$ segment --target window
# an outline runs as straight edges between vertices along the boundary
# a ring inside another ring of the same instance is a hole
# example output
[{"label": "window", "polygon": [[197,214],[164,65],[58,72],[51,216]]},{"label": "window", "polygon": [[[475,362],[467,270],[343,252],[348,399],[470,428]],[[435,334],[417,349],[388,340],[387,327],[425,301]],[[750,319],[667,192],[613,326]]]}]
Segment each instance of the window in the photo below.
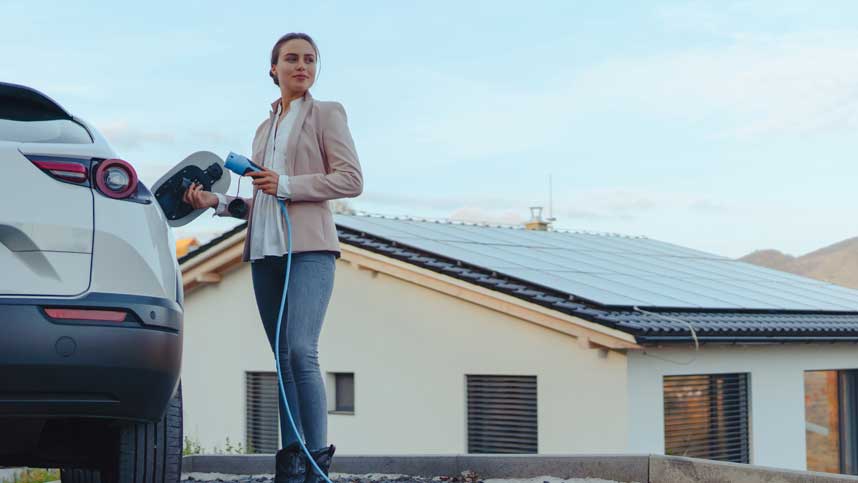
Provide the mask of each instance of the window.
[{"label": "window", "polygon": [[538,450],[537,385],[536,376],[470,375],[466,375],[467,393],[467,415],[468,453],[492,453],[535,454]]},{"label": "window", "polygon": [[32,143],[56,143],[91,144],[93,141],[88,131],[80,124],[74,120],[59,106],[43,95],[27,88],[7,84],[0,86],[0,141],[8,141]]},{"label": "window", "polygon": [[246,372],[246,445],[248,452],[257,453],[276,453],[279,447],[279,424],[278,393],[279,389],[276,372]]},{"label": "window", "polygon": [[666,376],[663,381],[665,436],[665,454],[741,463],[749,463],[748,400],[748,375],[743,373],[729,374]]},{"label": "window", "polygon": [[329,406],[332,412],[341,413],[354,413],[354,373],[330,373],[329,377],[333,378],[334,393],[333,394],[333,407]]},{"label": "window", "polygon": [[858,454],[856,454],[858,433],[855,426],[855,418],[854,414],[858,400],[858,370],[826,370],[824,371],[806,371],[804,375],[807,464],[808,470],[835,473],[858,474]]}]

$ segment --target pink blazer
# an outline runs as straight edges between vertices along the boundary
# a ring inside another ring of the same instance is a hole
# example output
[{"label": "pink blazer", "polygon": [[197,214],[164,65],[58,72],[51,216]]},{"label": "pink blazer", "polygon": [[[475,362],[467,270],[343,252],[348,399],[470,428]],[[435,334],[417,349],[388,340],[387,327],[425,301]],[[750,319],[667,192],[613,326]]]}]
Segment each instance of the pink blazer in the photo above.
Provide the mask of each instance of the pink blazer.
[{"label": "pink blazer", "polygon": [[[337,102],[327,102],[314,100],[308,91],[305,95],[300,111],[290,132],[286,150],[288,186],[291,197],[287,204],[292,230],[292,253],[319,250],[340,251],[337,232],[328,200],[358,196],[363,190],[362,172],[343,106]],[[272,110],[268,118],[257,128],[252,145],[252,160],[262,166],[269,131],[275,120],[278,98],[272,105]],[[249,208],[247,216],[248,224],[242,260],[250,261],[250,245],[252,234],[252,217],[253,203],[259,190],[254,187],[253,198],[244,198]],[[227,196],[227,204],[237,197]]]}]

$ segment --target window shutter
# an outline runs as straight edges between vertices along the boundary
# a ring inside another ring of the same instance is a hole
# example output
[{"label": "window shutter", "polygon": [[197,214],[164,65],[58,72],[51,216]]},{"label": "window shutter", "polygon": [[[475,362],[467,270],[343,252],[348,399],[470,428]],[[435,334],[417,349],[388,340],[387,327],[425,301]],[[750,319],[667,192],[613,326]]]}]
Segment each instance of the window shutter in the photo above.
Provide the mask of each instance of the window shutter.
[{"label": "window shutter", "polygon": [[246,428],[247,448],[255,453],[276,453],[279,447],[278,440],[279,434],[278,385],[276,373],[270,372],[246,372]]},{"label": "window shutter", "polygon": [[663,380],[665,437],[665,454],[741,463],[749,463],[748,400],[748,375],[744,373],[728,374],[665,376]]},{"label": "window shutter", "polygon": [[468,435],[468,453],[538,453],[537,409],[537,382],[534,376],[467,375]]},{"label": "window shutter", "polygon": [[335,373],[335,411],[354,412],[354,373]]}]

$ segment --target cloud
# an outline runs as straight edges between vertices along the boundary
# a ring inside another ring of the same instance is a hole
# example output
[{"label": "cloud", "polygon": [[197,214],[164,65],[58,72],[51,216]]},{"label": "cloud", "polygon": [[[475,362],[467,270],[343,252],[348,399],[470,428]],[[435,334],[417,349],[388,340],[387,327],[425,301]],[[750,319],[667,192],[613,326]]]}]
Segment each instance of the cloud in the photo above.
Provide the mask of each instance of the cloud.
[{"label": "cloud", "polygon": [[710,200],[703,199],[691,203],[689,207],[691,211],[706,214],[722,214],[730,212],[732,209],[723,203]]},{"label": "cloud", "polygon": [[678,212],[693,212],[701,214],[723,214],[733,209],[729,204],[692,193],[618,188],[601,188],[581,191],[564,197],[555,202],[554,208],[556,216],[569,219],[592,220],[612,220],[627,221],[669,213],[672,217]]},{"label": "cloud", "polygon": [[384,155],[393,150],[407,150],[412,157],[417,156],[431,163],[496,158],[509,153],[530,153],[541,147],[565,142],[570,120],[573,116],[572,101],[575,93],[543,87],[523,90],[517,86],[488,82],[468,77],[467,72],[438,72],[420,65],[407,71],[371,72],[366,77],[395,77],[405,89],[378,118],[372,120],[373,129],[361,134],[362,146]]},{"label": "cloud", "polygon": [[518,225],[523,223],[527,220],[521,214],[513,211],[499,211],[489,210],[478,207],[463,207],[455,209],[449,216],[450,220],[478,223],[501,224],[509,224]]},{"label": "cloud", "polygon": [[[723,34],[719,41],[690,46],[681,46],[652,55],[610,58],[597,64],[559,68],[537,89],[527,89],[468,78],[466,73],[441,73],[423,69],[403,74],[414,95],[406,101],[408,123],[385,127],[383,136],[369,136],[379,154],[389,152],[391,139],[409,140],[406,148],[434,163],[525,156],[540,152],[563,153],[587,143],[582,139],[571,145],[576,127],[597,115],[604,124],[613,113],[619,123],[634,119],[658,124],[665,133],[674,128],[695,130],[717,141],[742,140],[837,131],[849,132],[858,128],[858,32],[835,32],[772,34],[750,34],[730,29],[730,17],[711,21]],[[743,3],[737,3],[735,16],[747,11]],[[692,21],[691,25],[710,22],[705,18]],[[792,15],[800,16],[802,9],[796,6]]]},{"label": "cloud", "polygon": [[118,120],[105,123],[97,127],[112,145],[123,148],[130,149],[141,147],[154,143],[157,144],[172,144],[176,141],[173,133],[167,131],[149,130],[140,129],[129,125],[127,121],[121,120]]},{"label": "cloud", "polygon": [[[625,221],[672,212],[692,212],[704,215],[721,215],[735,210],[731,204],[690,193],[650,191],[630,189],[602,188],[568,193],[556,198],[553,207],[553,216],[566,221]],[[367,192],[357,201],[359,209],[365,209],[368,205],[379,211],[408,210],[410,215],[421,216],[426,212],[443,213],[446,218],[495,223],[521,223],[530,218],[529,207],[541,204],[522,202],[524,198],[492,197],[469,195],[452,195],[431,197],[392,193]],[[543,205],[543,219],[551,216],[548,206]]]},{"label": "cloud", "polygon": [[425,210],[454,210],[466,205],[473,205],[488,208],[503,206],[520,205],[521,203],[510,198],[494,197],[478,197],[461,195],[439,196],[428,196],[383,192],[365,192],[357,201],[381,205],[396,206],[406,206],[416,211]]},{"label": "cloud", "polygon": [[195,141],[206,144],[227,144],[236,142],[235,136],[228,135],[220,130],[212,129],[195,129],[190,132]]},{"label": "cloud", "polygon": [[[720,0],[716,2],[701,0],[694,0],[685,2],[673,2],[660,5],[655,8],[655,16],[667,27],[677,30],[691,32],[695,34],[706,33],[725,37],[738,38],[745,34],[739,26],[744,21],[763,18],[770,22],[785,25],[792,21],[804,22],[810,16],[820,10],[818,3],[806,1],[782,0],[774,2],[739,0]],[[760,22],[755,22],[758,30]]]},{"label": "cloud", "polygon": [[713,126],[715,137],[749,138],[764,135],[802,134],[824,130],[851,130],[858,126],[858,33],[834,33],[740,36],[726,46],[707,48],[696,48],[650,57],[608,61],[587,71],[575,85],[595,102],[611,99],[648,116]]}]

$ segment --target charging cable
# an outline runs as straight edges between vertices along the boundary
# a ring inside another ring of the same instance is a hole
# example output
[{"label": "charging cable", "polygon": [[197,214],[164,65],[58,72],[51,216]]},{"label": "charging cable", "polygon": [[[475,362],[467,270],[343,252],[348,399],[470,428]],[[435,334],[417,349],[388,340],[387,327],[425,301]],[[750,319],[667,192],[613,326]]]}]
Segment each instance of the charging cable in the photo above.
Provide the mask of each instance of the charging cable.
[{"label": "charging cable", "polygon": [[668,362],[680,365],[688,365],[696,361],[700,346],[696,332],[692,324],[680,318],[658,313],[655,313],[643,310],[636,306],[632,308],[640,313],[678,322],[687,325],[690,330],[695,347],[695,352],[692,358],[687,361],[677,361],[647,353],[645,350],[643,353],[644,355]]},{"label": "charging cable", "polygon": [[279,345],[280,339],[281,323],[286,301],[291,267],[292,245],[291,224],[287,209],[285,200],[278,200],[286,221],[288,246],[287,249],[287,259],[285,280],[280,308],[276,326],[275,345],[275,358],[279,389],[284,402],[291,427],[302,449],[318,475],[322,476],[327,483],[332,483],[331,481],[320,468],[308,450],[298,431],[288,404],[281,370]]}]

